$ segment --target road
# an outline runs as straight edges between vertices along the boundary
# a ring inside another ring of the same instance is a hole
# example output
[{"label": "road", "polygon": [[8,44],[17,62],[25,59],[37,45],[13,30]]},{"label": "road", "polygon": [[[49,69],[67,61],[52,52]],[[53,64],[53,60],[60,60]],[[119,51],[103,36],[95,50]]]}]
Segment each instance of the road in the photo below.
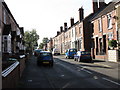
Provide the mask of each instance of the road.
[{"label": "road", "polygon": [[[68,88],[116,88],[120,87],[120,83],[118,81],[118,77],[116,76],[118,73],[113,74],[113,78],[112,76],[108,76],[105,71],[113,70],[114,69],[109,66],[110,65],[100,64],[97,63],[97,64],[81,62],[77,62],[72,59],[65,59],[64,56],[54,56],[54,65],[53,67],[45,66],[37,66],[36,61],[36,57],[32,56],[28,61],[26,64],[26,67],[20,80],[17,88],[49,88],[53,89],[57,88],[61,89]],[[115,70],[117,70],[117,68],[118,67],[114,66]],[[102,69],[102,70],[100,69],[101,67]]]}]

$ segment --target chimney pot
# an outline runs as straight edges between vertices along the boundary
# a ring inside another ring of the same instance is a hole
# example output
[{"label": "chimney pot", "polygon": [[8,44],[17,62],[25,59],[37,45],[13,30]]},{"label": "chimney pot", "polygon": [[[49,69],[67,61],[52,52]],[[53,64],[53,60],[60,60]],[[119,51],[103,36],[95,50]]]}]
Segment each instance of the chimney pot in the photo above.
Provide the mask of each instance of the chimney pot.
[{"label": "chimney pot", "polygon": [[93,6],[93,11],[95,14],[98,10],[98,0],[92,0]]},{"label": "chimney pot", "polygon": [[63,32],[63,27],[61,25],[60,30],[60,32]]},{"label": "chimney pot", "polygon": [[100,9],[105,7],[106,5],[105,0],[99,0],[99,7]]},{"label": "chimney pot", "polygon": [[67,23],[65,21],[64,26],[64,31],[67,31]]},{"label": "chimney pot", "polygon": [[71,28],[74,24],[74,18],[72,18],[70,20],[71,24]]},{"label": "chimney pot", "polygon": [[59,33],[61,32],[57,31],[57,35],[61,34]]},{"label": "chimney pot", "polygon": [[79,10],[79,21],[81,22],[84,18],[84,10],[82,6],[81,8],[79,8],[78,12]]}]

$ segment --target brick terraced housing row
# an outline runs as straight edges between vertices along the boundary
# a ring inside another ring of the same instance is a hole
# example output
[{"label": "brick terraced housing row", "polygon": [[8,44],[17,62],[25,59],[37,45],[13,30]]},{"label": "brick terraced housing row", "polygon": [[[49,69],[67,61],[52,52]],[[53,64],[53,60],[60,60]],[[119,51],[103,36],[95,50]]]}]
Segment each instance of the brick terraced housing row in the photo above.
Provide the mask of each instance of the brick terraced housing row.
[{"label": "brick terraced housing row", "polygon": [[4,1],[5,0],[0,0],[0,74],[1,72],[0,77],[0,89],[7,88],[15,88],[18,82],[18,81],[20,78],[25,67],[25,59],[26,61],[25,54],[25,47],[24,45],[25,43],[23,39],[24,35],[24,28],[19,26],[7,5]]},{"label": "brick terraced housing row", "polygon": [[[119,59],[120,55],[119,51],[120,45],[120,0],[115,1],[115,0],[112,1],[107,4],[106,4],[104,0],[101,1],[97,0],[92,0],[93,10],[94,11],[84,18],[84,10],[82,7],[78,9],[79,13],[79,20],[76,22],[74,22],[74,18],[71,18],[70,21],[71,26],[69,27],[68,27],[66,22],[63,24],[65,25],[60,27],[60,31],[57,31],[57,35],[51,39],[49,43],[48,43],[49,48],[47,49],[50,50],[54,48],[58,48],[59,49],[61,54],[64,54],[67,49],[71,48],[75,48],[78,50],[85,51],[83,50],[91,52],[93,59],[98,59],[102,60],[115,61],[115,62],[120,61]],[[117,47],[112,50],[108,44],[109,39],[110,40],[116,40],[118,44],[117,43]],[[52,42],[52,45],[50,45],[49,46],[50,42]]]}]

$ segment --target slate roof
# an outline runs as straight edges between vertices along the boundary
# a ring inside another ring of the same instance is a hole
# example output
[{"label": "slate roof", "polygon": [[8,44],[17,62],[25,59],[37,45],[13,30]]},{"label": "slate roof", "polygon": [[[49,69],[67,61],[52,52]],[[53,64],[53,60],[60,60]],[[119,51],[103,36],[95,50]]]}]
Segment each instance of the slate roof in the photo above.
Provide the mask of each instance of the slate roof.
[{"label": "slate roof", "polygon": [[115,3],[117,2],[113,2],[113,1],[109,3],[108,4],[102,11],[100,11],[92,20],[92,21],[104,15],[105,15],[110,12],[114,10],[115,8]]}]

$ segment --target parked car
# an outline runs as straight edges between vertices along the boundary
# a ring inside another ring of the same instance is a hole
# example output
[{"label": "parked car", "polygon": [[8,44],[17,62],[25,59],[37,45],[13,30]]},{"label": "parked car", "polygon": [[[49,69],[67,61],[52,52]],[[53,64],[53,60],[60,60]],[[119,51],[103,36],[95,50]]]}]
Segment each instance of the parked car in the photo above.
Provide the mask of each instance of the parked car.
[{"label": "parked car", "polygon": [[48,65],[53,66],[54,61],[53,60],[53,56],[51,52],[47,51],[41,51],[38,57],[37,58],[37,65],[47,64]]},{"label": "parked car", "polygon": [[73,48],[69,49],[67,49],[65,55],[66,58],[74,58],[74,56],[77,52],[77,49]]},{"label": "parked car", "polygon": [[44,51],[41,49],[35,49],[33,53],[35,55],[33,56],[38,56],[41,51]]},{"label": "parked car", "polygon": [[78,51],[76,55],[74,55],[74,60],[76,61],[80,61],[78,62],[83,61],[87,61],[91,62],[92,60],[91,53],[86,51]]},{"label": "parked car", "polygon": [[53,55],[60,55],[60,50],[56,48],[54,48],[52,52]]}]

